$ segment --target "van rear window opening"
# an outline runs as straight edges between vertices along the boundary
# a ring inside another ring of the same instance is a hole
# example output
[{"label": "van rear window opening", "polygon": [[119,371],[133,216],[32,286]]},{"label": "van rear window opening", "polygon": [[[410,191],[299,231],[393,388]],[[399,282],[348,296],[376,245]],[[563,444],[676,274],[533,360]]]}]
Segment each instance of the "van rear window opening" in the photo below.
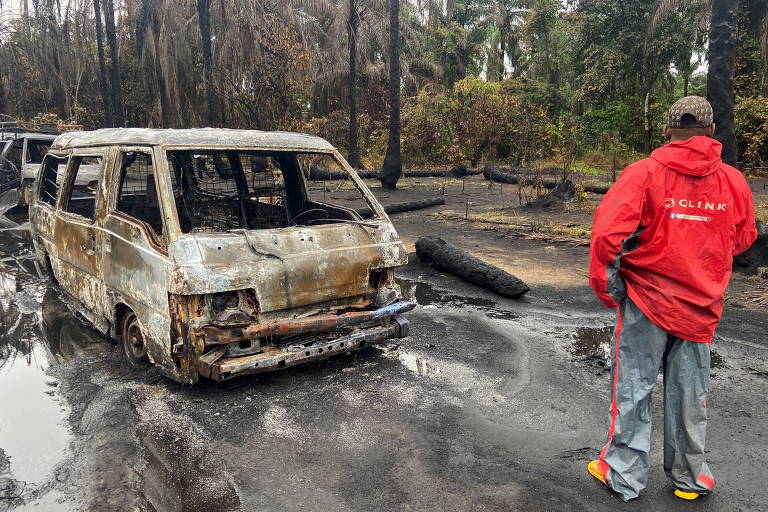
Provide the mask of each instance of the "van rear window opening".
[{"label": "van rear window opening", "polygon": [[318,184],[307,181],[308,165],[305,170],[301,163],[322,161],[329,167],[341,167],[331,155],[280,151],[194,150],[167,151],[174,199],[181,230],[186,233],[224,232],[241,229],[256,230],[320,224],[346,220],[359,221],[360,217],[354,209],[368,205],[361,191],[348,181],[344,193],[337,194],[340,204],[332,204],[326,200],[333,200],[324,183],[322,200],[315,199]]}]

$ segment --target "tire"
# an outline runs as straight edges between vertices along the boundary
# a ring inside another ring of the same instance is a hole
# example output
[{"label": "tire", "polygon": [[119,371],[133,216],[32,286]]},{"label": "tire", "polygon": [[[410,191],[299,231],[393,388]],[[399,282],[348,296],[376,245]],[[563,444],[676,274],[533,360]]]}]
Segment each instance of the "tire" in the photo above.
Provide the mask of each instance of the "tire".
[{"label": "tire", "polygon": [[149,362],[147,354],[147,350],[142,332],[136,316],[133,311],[128,310],[123,316],[121,324],[121,340],[128,362],[133,366],[140,367],[147,366]]}]

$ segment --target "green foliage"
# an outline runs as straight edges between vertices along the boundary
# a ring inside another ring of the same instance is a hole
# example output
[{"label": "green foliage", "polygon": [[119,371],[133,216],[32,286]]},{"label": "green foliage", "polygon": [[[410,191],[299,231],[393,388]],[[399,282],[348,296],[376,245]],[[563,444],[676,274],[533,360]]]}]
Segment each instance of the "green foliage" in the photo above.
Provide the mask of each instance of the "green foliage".
[{"label": "green foliage", "polygon": [[735,116],[737,139],[739,143],[739,152],[740,160],[748,166],[768,166],[768,98],[748,98],[738,102],[735,109]]},{"label": "green foliage", "polygon": [[474,166],[487,159],[508,159],[519,164],[540,157],[548,141],[548,120],[544,109],[519,95],[512,94],[503,82],[488,82],[477,77],[469,76],[457,82],[450,91],[442,93],[424,90],[414,99],[404,105],[402,141],[404,157],[409,165],[450,164],[466,163]]}]

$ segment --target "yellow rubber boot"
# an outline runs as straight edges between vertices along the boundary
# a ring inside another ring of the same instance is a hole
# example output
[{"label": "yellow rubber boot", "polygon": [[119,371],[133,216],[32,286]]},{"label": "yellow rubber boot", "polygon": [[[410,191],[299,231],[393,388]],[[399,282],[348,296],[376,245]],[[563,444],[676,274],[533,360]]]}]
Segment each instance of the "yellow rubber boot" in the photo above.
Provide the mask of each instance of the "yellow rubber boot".
[{"label": "yellow rubber boot", "polygon": [[693,500],[697,499],[700,495],[699,493],[693,492],[687,492],[677,489],[674,491],[674,495],[679,498],[685,500]]},{"label": "yellow rubber boot", "polygon": [[588,465],[588,470],[591,475],[603,484],[607,486],[606,478],[605,476],[608,470],[607,465],[599,460],[592,460]]}]

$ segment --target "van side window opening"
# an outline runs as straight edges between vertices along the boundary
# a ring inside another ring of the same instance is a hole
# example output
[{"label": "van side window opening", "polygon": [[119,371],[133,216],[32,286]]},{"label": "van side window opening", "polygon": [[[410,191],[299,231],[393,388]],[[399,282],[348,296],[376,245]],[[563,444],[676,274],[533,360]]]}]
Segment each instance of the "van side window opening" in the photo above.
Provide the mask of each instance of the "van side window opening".
[{"label": "van side window opening", "polygon": [[39,196],[40,201],[50,205],[55,208],[61,184],[62,177],[66,166],[67,157],[58,157],[54,155],[48,155],[44,160],[40,173]]},{"label": "van side window opening", "polygon": [[116,210],[146,223],[154,230],[154,237],[163,232],[163,225],[160,204],[155,183],[155,172],[151,154],[146,152],[123,152],[120,159],[120,183]]},{"label": "van side window opening", "polygon": [[23,146],[23,139],[18,139],[12,142],[5,156],[5,160],[11,164],[17,169],[21,169],[21,157]]},{"label": "van side window opening", "polygon": [[103,157],[97,156],[77,156],[72,158],[71,169],[68,186],[69,194],[62,209],[67,212],[79,215],[89,220],[93,220],[95,213],[96,201],[98,186],[102,172]]},{"label": "van side window opening", "polygon": [[[182,232],[189,233],[224,232],[241,229],[269,229],[316,223],[318,219],[339,219],[356,220],[360,219],[354,211],[317,204],[309,197],[299,161],[299,153],[284,151],[201,150],[173,150],[168,152],[174,200]],[[352,188],[361,200],[363,194],[349,181],[347,188]],[[313,154],[319,158],[326,157],[334,161],[328,154]]]},{"label": "van side window opening", "polygon": [[351,180],[330,180],[328,174],[341,174],[345,173],[343,166],[331,155],[320,153],[301,153],[297,155],[302,174],[305,178],[305,185],[306,209],[297,222],[307,224],[321,224],[332,219],[344,219],[357,220],[361,217],[370,217],[372,210],[362,193]]},{"label": "van side window opening", "polygon": [[27,142],[27,148],[25,160],[25,163],[32,163],[37,164],[41,163],[48,151],[53,141],[47,141],[28,139]]}]

